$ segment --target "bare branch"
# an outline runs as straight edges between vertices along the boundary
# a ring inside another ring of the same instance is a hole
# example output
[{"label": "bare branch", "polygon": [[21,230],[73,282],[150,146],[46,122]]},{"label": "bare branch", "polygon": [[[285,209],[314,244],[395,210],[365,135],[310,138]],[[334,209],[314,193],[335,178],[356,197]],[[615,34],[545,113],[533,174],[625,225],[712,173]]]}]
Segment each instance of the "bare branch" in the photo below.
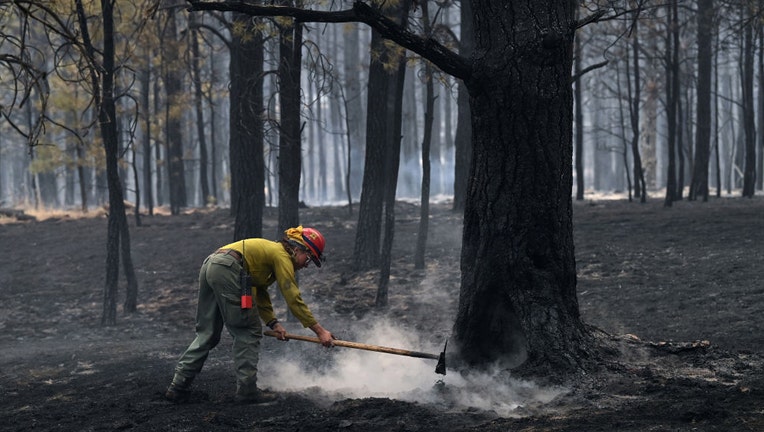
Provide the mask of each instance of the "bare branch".
[{"label": "bare branch", "polygon": [[574,82],[581,78],[582,76],[591,71],[597,69],[601,68],[607,65],[610,61],[606,60],[599,63],[594,64],[587,67],[580,71],[580,73],[573,75],[570,82]]},{"label": "bare branch", "polygon": [[319,11],[292,7],[276,6],[262,6],[245,3],[238,1],[204,2],[196,0],[187,0],[190,4],[188,9],[192,11],[213,10],[238,12],[253,16],[278,16],[291,17],[300,22],[323,22],[330,23],[361,22],[367,24],[386,38],[415,53],[428,60],[445,72],[453,76],[464,80],[470,77],[471,69],[469,61],[441,44],[433,38],[424,38],[407,30],[365,3],[359,0],[354,1],[352,9],[337,11]]},{"label": "bare branch", "polygon": [[589,24],[594,23],[601,21],[602,17],[607,13],[605,9],[601,9],[588,16],[581,19],[576,22],[575,28],[578,29],[583,27]]}]

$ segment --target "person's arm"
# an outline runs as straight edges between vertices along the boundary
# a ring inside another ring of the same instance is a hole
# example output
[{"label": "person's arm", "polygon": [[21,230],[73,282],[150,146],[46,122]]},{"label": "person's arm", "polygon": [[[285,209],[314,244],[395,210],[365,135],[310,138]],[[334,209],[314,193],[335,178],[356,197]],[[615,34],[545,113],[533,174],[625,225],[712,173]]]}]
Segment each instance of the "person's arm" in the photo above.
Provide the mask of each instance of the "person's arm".
[{"label": "person's arm", "polygon": [[[302,323],[304,327],[310,328],[318,337],[323,345],[327,347],[333,346],[334,337],[329,331],[322,327],[314,317],[307,305],[303,301],[299,288],[295,279],[294,268],[291,259],[285,259],[276,263],[274,267],[274,271],[277,283],[284,299],[293,315]],[[277,322],[272,325],[272,330],[278,333],[281,340],[285,340],[286,336],[286,330]]]},{"label": "person's arm", "polygon": [[260,317],[263,322],[267,323],[276,318],[275,316],[271,299],[266,287],[255,287],[255,303]]},{"label": "person's arm", "polygon": [[315,324],[309,327],[318,337],[321,341],[322,345],[329,347],[333,347],[333,341],[335,338],[329,331],[322,327],[319,323],[315,323]]},{"label": "person's arm", "polygon": [[[336,339],[329,331],[324,328],[318,323],[317,323],[309,327],[318,337],[323,345],[327,347],[333,347],[333,340]],[[270,326],[269,326],[277,335],[277,339],[282,340],[287,340],[287,333],[285,328],[276,320],[273,321],[277,321]]]},{"label": "person's arm", "polygon": [[305,328],[310,328],[318,322],[311,312],[309,308],[302,298],[301,293],[296,281],[292,262],[285,254],[285,259],[274,264],[274,273],[276,281],[283,298],[292,314],[296,317]]}]

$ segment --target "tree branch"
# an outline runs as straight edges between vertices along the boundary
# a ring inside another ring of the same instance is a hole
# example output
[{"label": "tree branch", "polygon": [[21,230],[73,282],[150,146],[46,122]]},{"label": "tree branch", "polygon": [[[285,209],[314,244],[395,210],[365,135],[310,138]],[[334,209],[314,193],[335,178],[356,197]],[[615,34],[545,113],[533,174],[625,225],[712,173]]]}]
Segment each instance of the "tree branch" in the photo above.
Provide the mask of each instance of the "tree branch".
[{"label": "tree branch", "polygon": [[601,22],[603,16],[605,16],[606,12],[603,8],[602,10],[599,10],[592,14],[577,21],[576,20],[575,27],[576,29],[580,29],[586,25],[593,23]]},{"label": "tree branch", "polygon": [[292,7],[276,6],[263,6],[250,4],[239,1],[218,1],[210,2],[195,0],[189,0],[189,11],[216,10],[238,12],[253,16],[280,16],[291,17],[300,22],[324,22],[328,23],[361,22],[370,26],[384,37],[417,54],[428,60],[446,73],[464,80],[469,78],[471,74],[471,67],[468,59],[455,53],[432,38],[424,38],[405,29],[362,1],[356,0],[351,9],[339,11],[319,11]]},{"label": "tree branch", "polygon": [[571,78],[571,82],[574,82],[581,78],[582,76],[591,71],[597,69],[601,68],[605,66],[610,62],[606,60],[592,65],[591,65],[586,68],[582,70]]}]

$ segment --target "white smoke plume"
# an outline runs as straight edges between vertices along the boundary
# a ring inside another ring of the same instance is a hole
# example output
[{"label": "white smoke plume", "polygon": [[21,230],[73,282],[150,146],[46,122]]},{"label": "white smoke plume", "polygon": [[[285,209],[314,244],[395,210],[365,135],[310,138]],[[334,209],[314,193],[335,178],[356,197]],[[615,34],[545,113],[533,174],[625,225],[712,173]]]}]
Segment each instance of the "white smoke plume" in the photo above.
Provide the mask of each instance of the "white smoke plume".
[{"label": "white smoke plume", "polygon": [[[493,373],[463,373],[450,369],[445,377],[434,373],[437,360],[424,359],[338,347],[328,349],[317,344],[298,341],[281,342],[269,338],[263,343],[270,347],[278,342],[280,354],[263,356],[260,363],[259,381],[262,386],[278,391],[314,394],[319,390],[321,400],[328,402],[349,398],[377,397],[432,404],[451,409],[478,409],[495,412],[502,417],[513,416],[518,407],[533,404],[546,403],[563,393],[565,389],[555,388],[540,388],[530,382],[509,378],[505,374]],[[416,335],[384,320],[367,324],[367,330],[358,333],[359,338],[356,342],[439,354],[444,347],[429,346],[423,349]]]}]

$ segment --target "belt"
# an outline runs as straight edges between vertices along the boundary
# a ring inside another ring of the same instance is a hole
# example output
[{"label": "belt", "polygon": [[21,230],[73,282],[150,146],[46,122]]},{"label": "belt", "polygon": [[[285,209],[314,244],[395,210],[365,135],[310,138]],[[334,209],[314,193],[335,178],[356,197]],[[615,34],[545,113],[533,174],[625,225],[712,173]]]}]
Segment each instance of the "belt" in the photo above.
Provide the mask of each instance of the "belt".
[{"label": "belt", "polygon": [[235,250],[231,249],[219,249],[214,252],[214,254],[221,254],[228,255],[234,258],[241,264],[243,264],[243,258],[241,254]]}]

